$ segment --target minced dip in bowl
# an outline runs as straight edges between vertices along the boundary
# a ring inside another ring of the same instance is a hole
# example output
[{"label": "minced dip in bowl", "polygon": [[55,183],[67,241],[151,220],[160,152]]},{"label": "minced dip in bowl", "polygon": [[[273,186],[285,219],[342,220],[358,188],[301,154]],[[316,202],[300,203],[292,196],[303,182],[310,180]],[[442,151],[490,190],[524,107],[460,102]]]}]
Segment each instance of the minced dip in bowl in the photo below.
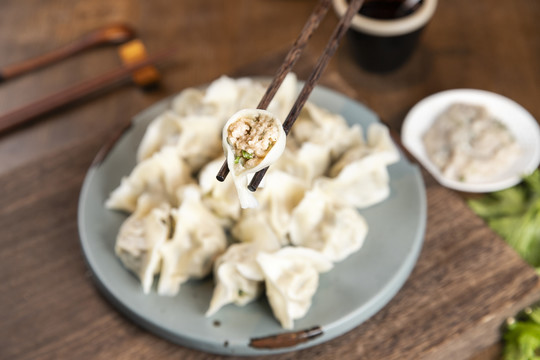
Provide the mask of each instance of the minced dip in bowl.
[{"label": "minced dip in bowl", "polygon": [[455,89],[434,94],[417,103],[408,113],[402,126],[402,142],[408,150],[442,185],[459,191],[476,193],[496,191],[518,184],[523,176],[535,170],[540,162],[540,128],[533,116],[519,104],[501,95],[486,91],[471,89]]}]

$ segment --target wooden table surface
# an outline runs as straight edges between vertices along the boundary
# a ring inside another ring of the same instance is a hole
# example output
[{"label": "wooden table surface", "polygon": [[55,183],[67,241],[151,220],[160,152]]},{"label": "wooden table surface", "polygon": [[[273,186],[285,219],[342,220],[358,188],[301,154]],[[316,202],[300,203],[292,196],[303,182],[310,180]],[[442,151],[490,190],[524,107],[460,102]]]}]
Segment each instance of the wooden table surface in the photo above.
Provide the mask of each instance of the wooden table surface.
[{"label": "wooden table surface", "polygon": [[[163,79],[161,89],[148,94],[131,85],[120,86],[54,113],[0,137],[0,359],[219,359],[223,357],[178,346],[151,334],[120,314],[98,291],[85,264],[78,239],[77,218],[78,197],[84,176],[99,148],[134,115],[151,104],[186,87],[207,83],[222,75],[272,75],[316,3],[308,0],[251,0],[117,1],[5,0],[0,2],[0,68],[66,44],[85,32],[113,22],[132,23],[151,53],[173,46],[179,50],[173,59],[162,67]],[[497,359],[501,327],[507,317],[540,298],[540,288],[536,274],[469,210],[460,195],[439,185],[424,173],[428,202],[428,220],[424,246],[414,271],[398,295],[375,316],[349,333],[314,348],[268,357],[272,359]],[[536,0],[440,0],[438,8],[412,59],[398,71],[383,76],[364,72],[350,59],[347,44],[342,45],[322,78],[322,83],[366,104],[398,131],[406,113],[419,99],[444,89],[475,88],[492,91],[514,99],[540,120],[540,3]],[[0,85],[0,114],[119,66],[120,62],[114,47],[101,47]],[[305,79],[338,20],[331,11],[313,38],[295,71]]]}]

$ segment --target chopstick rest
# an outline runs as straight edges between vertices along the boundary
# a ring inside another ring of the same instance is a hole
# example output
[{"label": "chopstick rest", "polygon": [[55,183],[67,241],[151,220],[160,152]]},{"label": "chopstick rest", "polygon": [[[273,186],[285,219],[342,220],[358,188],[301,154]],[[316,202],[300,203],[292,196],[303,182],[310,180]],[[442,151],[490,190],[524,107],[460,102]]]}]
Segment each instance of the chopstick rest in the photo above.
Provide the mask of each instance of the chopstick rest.
[{"label": "chopstick rest", "polygon": [[[142,41],[137,38],[119,46],[118,52],[123,64],[128,66],[144,60],[148,57],[146,49]],[[133,71],[132,76],[133,82],[145,90],[151,90],[159,83],[160,75],[156,67],[152,65],[148,65]]]}]

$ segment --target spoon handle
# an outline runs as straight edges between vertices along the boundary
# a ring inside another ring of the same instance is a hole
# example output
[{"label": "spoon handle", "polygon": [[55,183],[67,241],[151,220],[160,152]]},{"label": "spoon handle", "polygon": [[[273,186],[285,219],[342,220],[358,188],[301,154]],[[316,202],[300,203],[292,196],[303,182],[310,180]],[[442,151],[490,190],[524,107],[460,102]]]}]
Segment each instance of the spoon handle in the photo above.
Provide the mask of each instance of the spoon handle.
[{"label": "spoon handle", "polygon": [[79,38],[78,40],[46,53],[33,58],[0,68],[0,83],[53,63],[60,61],[83,51],[100,45],[111,44],[121,44],[135,37],[135,32],[131,27],[121,24],[114,24],[93,31]]}]

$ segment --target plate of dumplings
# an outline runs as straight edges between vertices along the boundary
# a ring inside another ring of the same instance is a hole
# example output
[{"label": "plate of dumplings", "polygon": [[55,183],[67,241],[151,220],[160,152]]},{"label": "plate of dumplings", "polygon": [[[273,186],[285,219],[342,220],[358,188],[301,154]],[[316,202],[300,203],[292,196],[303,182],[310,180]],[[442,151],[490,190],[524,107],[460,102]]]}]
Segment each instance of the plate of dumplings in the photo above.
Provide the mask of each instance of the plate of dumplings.
[{"label": "plate of dumplings", "polygon": [[[232,78],[222,76],[206,86],[187,89],[148,108],[133,119],[131,125],[115,143],[102,161],[95,161],[87,173],[80,195],[78,221],[82,251],[98,286],[117,309],[149,331],[180,345],[212,353],[228,355],[263,355],[298,350],[328,341],[360,325],[384,307],[400,289],[413,269],[422,246],[426,223],[426,198],[424,184],[418,167],[408,162],[391,140],[388,130],[371,110],[339,93],[321,86],[316,87],[288,136],[281,156],[270,168],[253,199],[254,208],[242,208],[238,196],[238,181],[230,175],[223,183],[215,178],[225,158],[221,131],[231,115],[242,109],[255,108],[266,89],[268,78]],[[290,73],[267,109],[276,119],[285,119],[302,84]],[[249,161],[251,154],[244,154],[230,161]]]}]

